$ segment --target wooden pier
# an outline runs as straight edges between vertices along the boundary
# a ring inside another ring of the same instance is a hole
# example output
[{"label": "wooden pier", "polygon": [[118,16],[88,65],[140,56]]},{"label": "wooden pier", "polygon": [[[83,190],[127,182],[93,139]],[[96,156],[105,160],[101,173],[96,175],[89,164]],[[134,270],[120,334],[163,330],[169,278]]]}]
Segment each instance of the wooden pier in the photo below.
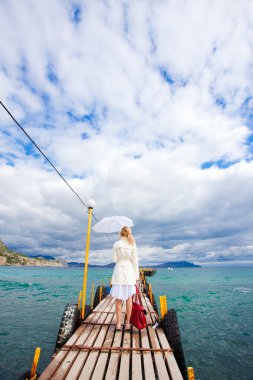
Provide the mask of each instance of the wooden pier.
[{"label": "wooden pier", "polygon": [[[122,331],[116,331],[115,299],[109,296],[103,299],[91,313],[81,324],[64,346],[54,355],[50,363],[38,379],[41,380],[47,380],[51,379],[58,380],[85,380],[89,379],[98,380],[102,379],[109,380],[117,379],[122,380],[153,380],[160,379],[181,380],[183,379],[172,350],[165,336],[163,329],[159,327],[153,328],[156,321],[157,315],[145,293],[141,292],[142,301],[147,313],[147,327],[140,331],[132,326],[130,331],[125,331],[124,320],[122,320]],[[125,319],[125,301],[122,308],[122,318]]]},{"label": "wooden pier", "polygon": [[141,274],[142,272],[144,276],[152,276],[156,273],[156,269],[152,268],[142,267],[140,269]]}]

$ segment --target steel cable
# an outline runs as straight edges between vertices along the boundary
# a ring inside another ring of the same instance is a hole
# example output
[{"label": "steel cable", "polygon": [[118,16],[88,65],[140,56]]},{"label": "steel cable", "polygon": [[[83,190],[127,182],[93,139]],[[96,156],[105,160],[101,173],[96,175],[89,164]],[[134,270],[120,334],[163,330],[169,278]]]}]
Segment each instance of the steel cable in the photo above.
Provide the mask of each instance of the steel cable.
[{"label": "steel cable", "polygon": [[[23,132],[29,139],[32,143],[38,150],[43,156],[46,160],[52,167],[60,177],[70,189],[78,198],[81,203],[88,209],[88,207],[85,203],[77,193],[71,186],[58,170],[54,165],[48,158],[35,142],[20,124],[14,117],[12,114],[2,102],[1,100],[0,103],[5,110],[13,120]],[[93,216],[94,218],[97,222],[99,221],[93,212]],[[108,235],[107,236],[109,239]]]}]

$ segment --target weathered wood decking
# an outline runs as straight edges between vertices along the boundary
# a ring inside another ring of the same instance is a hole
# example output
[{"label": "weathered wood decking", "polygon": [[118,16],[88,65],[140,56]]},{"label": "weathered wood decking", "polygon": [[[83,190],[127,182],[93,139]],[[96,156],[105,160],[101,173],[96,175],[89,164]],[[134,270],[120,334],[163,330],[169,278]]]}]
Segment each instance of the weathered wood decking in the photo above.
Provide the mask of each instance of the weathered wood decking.
[{"label": "weathered wood decking", "polygon": [[[80,326],[59,352],[55,355],[50,363],[38,379],[40,380],[47,380],[51,379],[58,380],[74,380],[78,379],[109,380],[117,379],[122,380],[139,380],[143,379],[148,380],[162,379],[179,380],[183,379],[171,349],[162,328],[153,328],[156,314],[149,300],[145,294],[141,293],[143,305],[147,311],[147,328],[140,331],[131,326],[131,332],[124,332],[124,325],[121,332],[116,331],[115,301],[110,295],[103,299],[99,304]],[[125,319],[125,302],[123,308],[122,319]]]}]

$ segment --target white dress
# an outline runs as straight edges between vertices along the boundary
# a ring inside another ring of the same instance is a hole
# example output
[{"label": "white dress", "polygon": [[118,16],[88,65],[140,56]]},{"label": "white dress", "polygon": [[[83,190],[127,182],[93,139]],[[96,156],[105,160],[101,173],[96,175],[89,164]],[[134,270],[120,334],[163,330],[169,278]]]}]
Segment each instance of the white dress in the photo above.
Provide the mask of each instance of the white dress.
[{"label": "white dress", "polygon": [[136,294],[136,287],[132,285],[112,285],[110,292],[110,295],[113,297],[117,299],[126,300]]},{"label": "white dress", "polygon": [[112,282],[112,287],[110,293],[113,297],[122,300],[126,300],[136,293],[135,284],[139,277],[139,271],[137,253],[137,249],[136,244],[130,244],[125,237],[113,244],[114,256],[114,260],[116,264],[114,269],[111,284]]}]

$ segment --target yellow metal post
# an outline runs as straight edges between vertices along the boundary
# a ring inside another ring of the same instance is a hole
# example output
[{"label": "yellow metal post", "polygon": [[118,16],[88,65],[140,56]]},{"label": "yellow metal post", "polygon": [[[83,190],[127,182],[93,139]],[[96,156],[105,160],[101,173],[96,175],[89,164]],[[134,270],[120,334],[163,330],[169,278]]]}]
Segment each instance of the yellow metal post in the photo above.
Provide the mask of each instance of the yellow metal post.
[{"label": "yellow metal post", "polygon": [[91,298],[91,309],[93,309],[94,301],[94,283],[92,283]]},{"label": "yellow metal post", "polygon": [[78,300],[78,309],[80,309],[80,303],[82,295],[82,289],[79,293]]},{"label": "yellow metal post", "polygon": [[30,379],[34,379],[37,377],[35,376],[37,368],[40,355],[40,352],[41,350],[38,346],[35,351],[33,362],[30,374]]},{"label": "yellow metal post", "polygon": [[167,304],[166,295],[161,296],[159,297],[160,303],[161,318],[165,317],[164,316],[167,312]]},{"label": "yellow metal post", "polygon": [[102,298],[102,286],[100,286],[99,295],[99,302],[101,302]]},{"label": "yellow metal post", "polygon": [[152,286],[153,285],[149,284],[148,289],[149,296],[151,304],[153,305],[153,297],[152,290]]},{"label": "yellow metal post", "polygon": [[188,380],[195,380],[194,369],[192,367],[188,367]]},{"label": "yellow metal post", "polygon": [[92,215],[92,211],[93,207],[89,207],[88,210],[88,224],[87,228],[86,247],[85,259],[84,272],[83,284],[82,297],[82,307],[81,318],[84,319],[85,312],[86,292],[87,282],[88,262],[89,251],[90,241],[91,225]]}]

